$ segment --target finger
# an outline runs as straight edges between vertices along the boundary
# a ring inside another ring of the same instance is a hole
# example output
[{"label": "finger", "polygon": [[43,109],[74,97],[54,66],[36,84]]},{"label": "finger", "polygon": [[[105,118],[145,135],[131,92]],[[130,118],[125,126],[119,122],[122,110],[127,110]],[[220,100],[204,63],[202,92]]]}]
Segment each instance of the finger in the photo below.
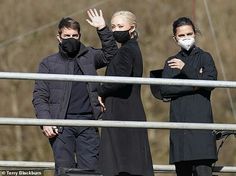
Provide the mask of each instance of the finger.
[{"label": "finger", "polygon": [[172,59],[167,62],[167,63],[171,63],[176,62]]},{"label": "finger", "polygon": [[176,62],[168,62],[168,65],[172,64],[176,64]]},{"label": "finger", "polygon": [[99,10],[99,14],[102,18],[103,17],[103,13],[102,10]]},{"label": "finger", "polygon": [[95,16],[99,16],[96,9],[94,7],[94,10]]},{"label": "finger", "polygon": [[92,9],[90,9],[90,12],[93,17],[95,16],[95,15]]},{"label": "finger", "polygon": [[50,135],[47,130],[43,132],[46,137],[49,137]]},{"label": "finger", "polygon": [[174,62],[172,62],[168,64],[169,66],[176,65],[178,64]]},{"label": "finger", "polygon": [[51,131],[49,132],[48,133],[48,137],[51,138],[57,135],[57,134],[52,131]]},{"label": "finger", "polygon": [[90,19],[94,18],[93,17],[89,10],[88,9],[87,13]]},{"label": "finger", "polygon": [[86,20],[89,24],[93,26],[93,25],[92,21],[91,21],[87,19]]},{"label": "finger", "polygon": [[171,64],[168,66],[172,68],[173,67],[177,67],[179,66],[175,64]]},{"label": "finger", "polygon": [[171,59],[170,62],[177,62],[179,60],[175,58],[173,59]]},{"label": "finger", "polygon": [[101,105],[104,109],[105,107],[105,106],[102,102]]},{"label": "finger", "polygon": [[177,66],[172,66],[169,68],[175,69],[173,68],[179,69],[179,67]]},{"label": "finger", "polygon": [[56,136],[56,134],[52,134],[48,136],[48,138],[52,138]]},{"label": "finger", "polygon": [[177,62],[182,60],[175,58],[171,59],[171,61]]}]

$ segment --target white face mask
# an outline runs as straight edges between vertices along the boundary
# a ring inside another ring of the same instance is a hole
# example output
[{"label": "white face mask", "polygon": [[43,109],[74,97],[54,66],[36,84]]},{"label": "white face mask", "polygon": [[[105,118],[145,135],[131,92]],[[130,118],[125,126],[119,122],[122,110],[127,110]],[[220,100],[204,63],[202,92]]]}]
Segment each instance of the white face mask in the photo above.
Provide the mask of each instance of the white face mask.
[{"label": "white face mask", "polygon": [[182,48],[188,51],[195,43],[195,38],[193,37],[189,37],[187,38],[182,38],[178,39],[178,45]]}]

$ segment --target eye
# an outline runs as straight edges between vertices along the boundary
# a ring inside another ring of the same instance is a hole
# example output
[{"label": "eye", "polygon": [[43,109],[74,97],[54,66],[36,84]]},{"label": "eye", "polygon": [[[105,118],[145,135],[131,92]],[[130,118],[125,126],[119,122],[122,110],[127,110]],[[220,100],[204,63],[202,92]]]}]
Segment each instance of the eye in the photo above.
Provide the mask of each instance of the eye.
[{"label": "eye", "polygon": [[187,36],[192,36],[193,34],[193,32],[189,33],[187,33]]},{"label": "eye", "polygon": [[178,37],[182,38],[182,37],[186,36],[183,34],[179,34]]},{"label": "eye", "polygon": [[72,37],[74,38],[78,38],[80,36],[77,34],[73,34]]}]

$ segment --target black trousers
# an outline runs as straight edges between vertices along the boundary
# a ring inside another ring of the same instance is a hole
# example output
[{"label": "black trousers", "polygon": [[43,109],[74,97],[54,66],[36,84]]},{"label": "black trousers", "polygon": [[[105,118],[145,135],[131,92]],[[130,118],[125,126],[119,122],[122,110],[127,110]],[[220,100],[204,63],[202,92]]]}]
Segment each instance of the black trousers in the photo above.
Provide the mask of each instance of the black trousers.
[{"label": "black trousers", "polygon": [[196,160],[194,161],[184,161],[175,163],[176,170],[177,176],[212,176],[212,160]]},{"label": "black trousers", "polygon": [[82,170],[94,170],[94,171],[98,169],[98,159],[100,139],[97,128],[91,127],[64,127],[62,133],[59,133],[59,135],[49,140],[53,151],[55,163],[55,174],[56,176],[60,175],[60,170],[63,168],[78,168]]}]

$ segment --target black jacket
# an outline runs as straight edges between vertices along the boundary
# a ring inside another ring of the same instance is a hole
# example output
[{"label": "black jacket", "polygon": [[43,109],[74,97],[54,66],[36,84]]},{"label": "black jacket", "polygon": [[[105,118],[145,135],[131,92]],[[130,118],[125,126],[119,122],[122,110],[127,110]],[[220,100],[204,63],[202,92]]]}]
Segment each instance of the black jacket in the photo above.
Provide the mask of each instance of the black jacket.
[{"label": "black jacket", "polygon": [[[161,86],[161,93],[164,98],[171,98],[170,109],[170,122],[180,122],[203,123],[213,123],[212,109],[211,107],[210,98],[211,92],[213,88],[209,88],[203,87],[196,88],[189,86]],[[209,159],[213,161],[217,160],[216,149],[216,141],[214,133],[209,130],[171,130],[170,135],[170,163],[183,161]],[[204,51],[199,48],[195,47],[191,52],[181,51],[176,55],[171,57],[166,61],[162,76],[164,78],[188,79],[205,80],[217,80],[217,71],[213,60],[210,54]],[[167,61],[175,57],[182,60],[185,64],[182,70],[177,69],[173,69],[168,66]]]},{"label": "black jacket", "polygon": [[[101,136],[101,154],[100,152],[102,175],[107,176],[117,175],[121,172],[127,172],[134,175],[153,176],[152,161],[149,146],[148,138],[146,129],[110,128],[103,128]],[[134,121],[146,121],[146,118],[141,99],[140,92],[140,85],[124,84],[115,84],[103,83],[98,90],[99,95],[105,98],[105,102],[106,110],[102,120]],[[111,76],[142,77],[143,68],[142,57],[138,43],[135,39],[131,39],[120,48],[117,54],[107,67],[106,75]]]},{"label": "black jacket", "polygon": [[[39,81],[35,81],[35,87],[33,93],[33,104],[35,108],[37,118],[44,119],[64,119],[66,115],[72,86],[72,82],[64,81],[41,81],[37,80]],[[117,46],[115,41],[111,33],[107,27],[97,32],[100,38],[102,43],[102,49],[95,49],[90,47],[86,47],[82,44],[79,52],[75,59],[82,71],[84,75],[98,75],[95,70],[106,66],[117,52]],[[73,74],[74,70],[74,60],[68,59],[60,48],[60,52],[47,57],[40,63],[38,73],[58,74]],[[98,83],[88,83],[87,86],[88,91],[91,105],[93,110],[94,118],[96,119],[100,116],[101,112],[96,89],[97,89]]]}]

